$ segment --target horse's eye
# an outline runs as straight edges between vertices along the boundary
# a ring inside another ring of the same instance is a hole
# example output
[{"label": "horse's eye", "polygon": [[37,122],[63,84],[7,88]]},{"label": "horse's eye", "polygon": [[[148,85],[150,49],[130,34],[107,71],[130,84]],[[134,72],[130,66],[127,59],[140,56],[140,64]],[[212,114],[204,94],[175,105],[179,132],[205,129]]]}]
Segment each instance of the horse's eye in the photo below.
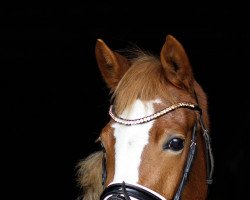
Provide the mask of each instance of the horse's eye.
[{"label": "horse's eye", "polygon": [[164,150],[169,150],[167,149],[174,151],[179,151],[183,149],[184,145],[184,139],[179,138],[175,137],[177,138],[173,138],[168,141],[163,147]]}]

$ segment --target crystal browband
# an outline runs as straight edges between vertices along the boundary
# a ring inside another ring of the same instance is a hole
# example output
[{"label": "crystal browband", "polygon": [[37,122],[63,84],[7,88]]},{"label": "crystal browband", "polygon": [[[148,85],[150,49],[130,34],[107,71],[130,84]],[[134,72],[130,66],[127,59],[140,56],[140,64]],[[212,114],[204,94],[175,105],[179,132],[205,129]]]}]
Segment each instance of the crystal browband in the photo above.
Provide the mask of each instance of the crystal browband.
[{"label": "crystal browband", "polygon": [[193,104],[184,102],[179,103],[175,104],[174,104],[168,107],[153,114],[142,118],[134,119],[131,120],[122,118],[116,115],[113,110],[113,106],[111,105],[109,110],[109,114],[113,120],[117,122],[118,123],[129,126],[132,125],[142,124],[153,120],[166,114],[169,113],[169,112],[182,107],[183,108],[187,108],[201,112],[201,110],[198,105]]}]

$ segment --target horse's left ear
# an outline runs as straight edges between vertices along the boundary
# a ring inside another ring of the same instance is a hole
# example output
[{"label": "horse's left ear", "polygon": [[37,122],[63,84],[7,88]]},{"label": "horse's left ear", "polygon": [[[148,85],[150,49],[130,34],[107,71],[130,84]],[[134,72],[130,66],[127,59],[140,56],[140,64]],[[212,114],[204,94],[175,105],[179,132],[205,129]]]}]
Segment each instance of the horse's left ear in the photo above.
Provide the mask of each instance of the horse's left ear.
[{"label": "horse's left ear", "polygon": [[191,91],[193,87],[193,83],[194,79],[191,66],[187,55],[183,47],[173,36],[169,35],[166,38],[165,44],[163,46],[160,55],[160,59],[165,72],[165,75],[170,82],[174,85],[179,88],[188,89],[186,90]]}]

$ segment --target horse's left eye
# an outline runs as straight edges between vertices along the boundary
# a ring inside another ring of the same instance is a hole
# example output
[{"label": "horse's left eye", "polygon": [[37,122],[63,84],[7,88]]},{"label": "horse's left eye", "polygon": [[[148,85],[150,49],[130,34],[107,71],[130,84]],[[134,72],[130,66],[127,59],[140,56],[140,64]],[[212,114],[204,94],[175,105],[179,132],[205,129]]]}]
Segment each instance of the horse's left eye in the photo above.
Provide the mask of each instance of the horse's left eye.
[{"label": "horse's left eye", "polygon": [[164,150],[169,150],[167,149],[174,151],[179,151],[183,149],[184,145],[184,139],[178,138],[173,138],[169,140],[163,147]]}]

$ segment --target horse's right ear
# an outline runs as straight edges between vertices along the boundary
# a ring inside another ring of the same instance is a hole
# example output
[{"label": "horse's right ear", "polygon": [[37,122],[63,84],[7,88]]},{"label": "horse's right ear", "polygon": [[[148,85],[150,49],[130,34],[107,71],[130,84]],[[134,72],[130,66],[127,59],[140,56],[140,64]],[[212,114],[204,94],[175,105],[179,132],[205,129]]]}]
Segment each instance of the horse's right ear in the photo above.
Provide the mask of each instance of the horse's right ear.
[{"label": "horse's right ear", "polygon": [[96,43],[95,51],[97,63],[101,73],[108,87],[112,90],[114,90],[118,83],[125,73],[129,67],[130,63],[128,59],[116,52],[114,52],[105,44],[103,40],[99,39],[98,39]]}]

